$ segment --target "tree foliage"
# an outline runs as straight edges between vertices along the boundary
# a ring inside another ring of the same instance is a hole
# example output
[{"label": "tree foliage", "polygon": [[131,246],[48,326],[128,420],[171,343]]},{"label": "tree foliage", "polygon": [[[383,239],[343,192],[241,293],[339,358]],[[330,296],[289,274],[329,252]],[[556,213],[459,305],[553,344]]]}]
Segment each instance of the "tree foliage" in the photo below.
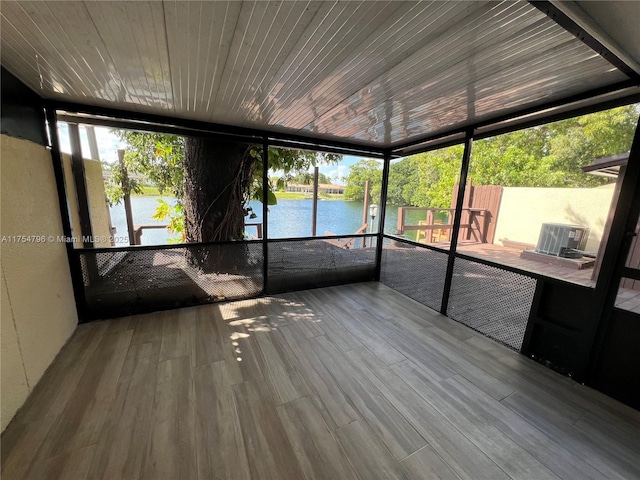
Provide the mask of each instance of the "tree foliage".
[{"label": "tree foliage", "polygon": [[178,234],[179,238],[170,238],[168,243],[177,243],[185,240],[184,214],[184,206],[182,203],[170,204],[162,199],[158,199],[159,204],[151,218],[161,222],[168,221],[168,231],[173,234]]},{"label": "tree foliage", "polygon": [[[292,182],[310,184],[313,180],[312,168],[321,164],[328,165],[333,165],[338,163],[342,159],[342,155],[329,153],[321,153],[309,151],[295,150],[272,147],[269,150],[269,164],[270,170],[278,174],[274,184],[270,180],[270,188],[277,190],[284,190],[286,184]],[[319,174],[319,183],[331,183],[329,178],[322,174]],[[303,182],[298,182],[301,178],[306,180]]]},{"label": "tree foliage", "polygon": [[[303,185],[311,185],[313,182],[314,176],[313,172],[307,171],[309,172],[300,173],[296,175],[291,179],[291,183]],[[326,175],[319,171],[318,180],[318,184],[328,184],[332,183],[330,178]]]},{"label": "tree foliage", "polygon": [[[141,178],[157,187],[160,193],[170,195],[179,199],[183,199],[183,187],[184,137],[166,134],[141,132],[128,130],[112,129],[111,132],[127,145],[124,156],[124,162],[130,182],[132,193],[141,193]],[[119,165],[112,165],[113,176],[111,184],[112,198],[118,204],[123,193],[120,187],[123,173]]]},{"label": "tree foliage", "polygon": [[[156,133],[140,132],[128,130],[111,129],[114,134],[127,145],[124,158],[130,182],[130,193],[142,193],[142,178],[151,185],[156,186],[161,194],[166,194],[181,200],[184,195],[185,138],[181,136]],[[282,189],[290,182],[311,183],[313,179],[310,169],[321,164],[335,164],[340,161],[342,155],[271,147],[269,151],[269,169],[279,174],[270,178],[270,189]],[[260,146],[252,146],[247,153],[255,163],[250,189],[247,193],[249,198],[263,201],[262,182],[262,150]],[[112,180],[108,187],[112,192],[110,197],[114,205],[122,199],[122,172],[118,164],[110,165]],[[320,174],[320,183],[332,183],[326,175]],[[269,204],[276,204],[277,198],[269,191]]]},{"label": "tree foliage", "polygon": [[374,202],[379,202],[380,198],[382,177],[382,162],[371,159],[362,159],[350,167],[348,175],[346,178],[345,198],[349,200],[363,201],[364,197],[366,181],[370,181],[370,199]]},{"label": "tree foliage", "polygon": [[[156,186],[161,194],[166,194],[178,198],[175,207],[162,201],[157,208],[153,219],[169,222],[170,231],[192,241],[212,241],[237,239],[243,230],[243,217],[248,214],[247,202],[253,199],[273,205],[277,203],[274,189],[284,189],[287,183],[298,177],[306,178],[310,169],[319,164],[336,164],[342,155],[277,148],[269,148],[269,169],[275,173],[268,183],[267,193],[263,191],[262,174],[264,165],[261,146],[233,145],[228,142],[218,142],[207,139],[187,138],[173,135],[112,129],[114,134],[127,145],[124,158],[124,165],[129,177],[128,193],[142,193],[142,185],[146,183]],[[191,197],[197,196],[210,189],[210,185],[198,185],[199,178],[192,176],[189,192],[185,193],[185,171],[190,164],[189,151],[193,157],[197,154],[201,163],[197,174],[208,178],[214,183],[221,182],[220,192],[212,192],[209,200],[206,192],[194,211]],[[111,165],[112,178],[107,188],[109,200],[112,205],[120,202],[124,194],[123,186],[124,170],[118,165]],[[238,172],[223,172],[225,166],[221,162],[229,162],[232,156],[239,167]],[[203,236],[194,230],[194,225],[202,229],[208,222],[211,235]],[[220,148],[229,150],[227,159],[221,158],[218,152]],[[205,141],[209,148],[204,152],[198,151],[198,145]],[[227,188],[238,192],[229,197],[223,194]],[[223,196],[228,205],[213,205]],[[188,212],[198,218],[196,222],[184,217]],[[329,180],[324,175],[321,180]],[[215,217],[204,219],[207,215]]]},{"label": "tree foliage", "polygon": [[[476,185],[526,186],[531,187],[588,187],[600,185],[607,180],[582,173],[580,167],[589,164],[596,158],[624,152],[629,149],[638,119],[639,107],[631,105],[523,130],[474,142],[468,178]],[[160,205],[157,217],[167,219],[179,230],[184,191],[185,146],[185,138],[172,135],[114,130],[117,136],[126,143],[125,164],[130,177],[129,193],[140,192],[143,180],[178,199],[178,210],[170,211],[166,206]],[[448,207],[459,173],[463,147],[459,145],[408,157],[390,165],[388,199],[393,204],[431,207]],[[310,169],[320,163],[335,164],[341,159],[340,155],[276,148],[269,148],[270,179],[267,192],[263,192],[262,181],[263,160],[261,146],[246,149],[243,160],[251,167],[242,171],[250,172],[249,181],[243,183],[243,193],[238,197],[243,207],[234,211],[247,213],[246,202],[252,198],[272,204],[278,202],[273,191],[283,190],[288,182],[310,183]],[[362,160],[352,166],[346,179],[345,198],[353,200],[363,200],[366,179],[371,182],[370,199],[379,203],[382,180],[382,163],[375,160]],[[121,188],[122,170],[114,164],[111,185],[107,188],[111,202],[117,203],[124,193]],[[330,184],[330,179],[321,177],[321,182]],[[213,161],[211,168],[217,168]]]},{"label": "tree foliage", "polygon": [[523,186],[536,187],[593,187],[606,183],[607,179],[583,173],[579,167],[589,165],[597,158],[625,152],[630,148],[639,113],[638,106],[630,105],[552,123],[482,140],[474,143],[469,174],[470,179],[479,185]]},{"label": "tree foliage", "polygon": [[[476,185],[499,185],[507,187],[593,187],[606,183],[607,179],[582,173],[580,167],[590,164],[597,158],[625,152],[630,148],[638,118],[639,105],[630,105],[518,131],[473,142],[468,178]],[[463,151],[463,145],[458,145],[407,157],[390,165],[388,200],[391,204],[446,208],[450,205],[454,186],[458,179]],[[372,181],[372,190],[379,193],[381,182],[380,167],[375,161],[362,161],[352,166],[347,178],[346,197],[355,200],[362,200],[365,177]]]}]

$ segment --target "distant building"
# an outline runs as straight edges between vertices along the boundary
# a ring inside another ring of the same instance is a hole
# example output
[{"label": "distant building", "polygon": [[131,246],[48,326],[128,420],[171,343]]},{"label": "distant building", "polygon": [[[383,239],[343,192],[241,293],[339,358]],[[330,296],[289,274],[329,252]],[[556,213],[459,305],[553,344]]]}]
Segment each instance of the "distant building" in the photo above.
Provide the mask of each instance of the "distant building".
[{"label": "distant building", "polygon": [[[329,184],[324,184],[320,183],[318,186],[319,193],[326,194],[344,194],[345,187],[341,185]],[[286,192],[313,193],[313,185],[299,184],[288,184],[285,189]]]}]

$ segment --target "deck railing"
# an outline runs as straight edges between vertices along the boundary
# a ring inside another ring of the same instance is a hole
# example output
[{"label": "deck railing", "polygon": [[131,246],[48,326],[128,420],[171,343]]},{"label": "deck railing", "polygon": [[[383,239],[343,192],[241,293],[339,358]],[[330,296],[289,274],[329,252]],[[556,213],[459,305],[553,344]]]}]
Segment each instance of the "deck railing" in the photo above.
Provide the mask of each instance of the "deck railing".
[{"label": "deck railing", "polygon": [[244,240],[223,242],[120,246],[99,248],[73,249],[74,263],[78,265],[79,283],[82,287],[78,295],[78,309],[83,320],[119,316],[228,300],[248,298],[264,293],[275,293],[374,280],[376,272],[377,234],[357,234],[351,235],[262,240]]},{"label": "deck railing", "polygon": [[[145,229],[165,229],[169,226],[165,224],[146,224],[144,225],[135,225],[133,232],[134,232],[134,241],[133,245],[142,245],[142,241],[141,238]],[[263,228],[262,223],[245,223],[245,227],[256,227],[256,236],[251,239],[262,239],[263,235]]]},{"label": "deck railing", "polygon": [[[439,212],[446,212],[449,219],[452,219],[455,208],[400,207],[398,209],[397,235],[402,236],[409,231],[419,231],[417,241],[424,243],[436,243],[444,241],[451,241],[451,232],[453,227],[453,223],[437,223],[436,217]],[[487,243],[487,237],[489,214],[489,210],[478,208],[462,208],[462,222],[460,225],[460,240],[473,240],[482,243]],[[425,220],[421,220],[418,225],[407,223],[406,216],[406,211],[416,211],[425,212]]]}]

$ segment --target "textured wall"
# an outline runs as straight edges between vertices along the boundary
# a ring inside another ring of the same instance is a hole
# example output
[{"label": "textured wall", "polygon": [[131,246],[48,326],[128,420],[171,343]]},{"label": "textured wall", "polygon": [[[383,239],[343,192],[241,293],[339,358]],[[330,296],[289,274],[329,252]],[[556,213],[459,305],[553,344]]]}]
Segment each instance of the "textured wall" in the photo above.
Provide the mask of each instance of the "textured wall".
[{"label": "textured wall", "polygon": [[[0,245],[0,260],[2,273],[1,316],[1,426],[3,430],[20,407],[77,325],[77,315],[65,245],[50,238],[63,235],[52,163],[49,151],[44,147],[29,141],[2,135],[0,155],[1,177],[0,185],[1,217],[0,231],[3,241]],[[35,243],[9,241],[16,235],[43,236],[46,241]]]},{"label": "textured wall", "polygon": [[[112,245],[109,240],[110,234],[110,221],[107,203],[102,169],[100,161],[95,160],[85,159],[84,161],[87,192],[92,229],[95,242],[95,247],[108,247]],[[62,154],[65,182],[73,232],[74,237],[79,237],[74,243],[77,248],[82,248],[80,224],[80,220],[76,198],[76,192],[71,165],[71,156],[68,154]]]},{"label": "textured wall", "polygon": [[543,223],[557,223],[582,225],[590,228],[590,235],[586,250],[597,252],[610,206],[614,190],[612,184],[611,188],[554,188],[504,187],[498,217],[494,244],[500,244],[499,239],[507,238],[510,240],[536,244]]},{"label": "textured wall", "polygon": [[108,207],[106,200],[105,188],[101,163],[96,160],[85,159],[85,172],[87,187],[87,193],[90,206],[90,212],[93,232],[96,242],[95,247],[108,247],[112,245],[109,240],[110,234],[110,219]]}]

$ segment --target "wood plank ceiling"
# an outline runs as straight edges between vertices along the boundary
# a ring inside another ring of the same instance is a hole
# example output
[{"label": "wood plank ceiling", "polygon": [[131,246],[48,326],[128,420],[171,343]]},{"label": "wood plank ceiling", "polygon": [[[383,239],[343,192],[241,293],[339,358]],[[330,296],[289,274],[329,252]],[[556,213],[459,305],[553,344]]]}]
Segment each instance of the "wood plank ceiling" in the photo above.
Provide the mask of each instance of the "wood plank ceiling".
[{"label": "wood plank ceiling", "polygon": [[457,2],[287,1],[146,2],[76,1],[62,2],[2,1],[1,14],[2,65],[45,98],[280,132],[295,133],[322,139],[338,139],[369,146],[393,146],[423,136],[626,80],[626,76],[527,2]]}]

